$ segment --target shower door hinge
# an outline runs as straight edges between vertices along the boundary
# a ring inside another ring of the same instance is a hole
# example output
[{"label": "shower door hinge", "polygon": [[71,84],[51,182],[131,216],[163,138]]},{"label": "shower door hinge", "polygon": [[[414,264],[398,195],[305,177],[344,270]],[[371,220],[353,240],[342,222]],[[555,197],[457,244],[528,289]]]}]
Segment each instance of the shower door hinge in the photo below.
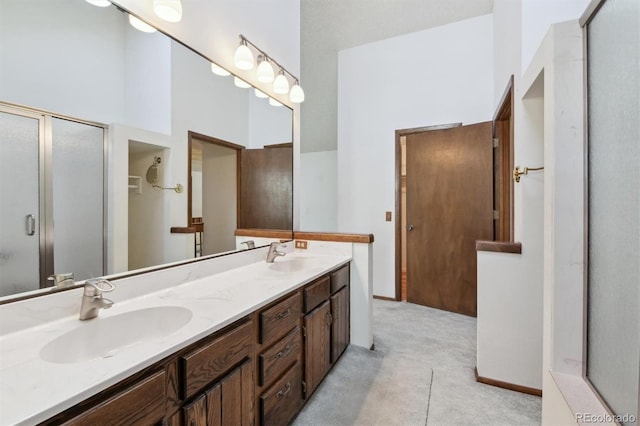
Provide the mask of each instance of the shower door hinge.
[{"label": "shower door hinge", "polygon": [[492,140],[493,148],[498,148],[499,146],[499,138],[493,138]]},{"label": "shower door hinge", "polygon": [[500,216],[499,211],[497,210],[493,210],[493,220],[499,220]]}]

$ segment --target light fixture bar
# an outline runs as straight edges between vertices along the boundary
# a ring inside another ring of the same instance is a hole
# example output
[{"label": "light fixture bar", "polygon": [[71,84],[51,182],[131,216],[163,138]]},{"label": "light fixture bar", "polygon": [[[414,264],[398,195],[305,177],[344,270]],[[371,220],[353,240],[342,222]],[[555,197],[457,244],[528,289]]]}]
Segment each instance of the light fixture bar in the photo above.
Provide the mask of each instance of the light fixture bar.
[{"label": "light fixture bar", "polygon": [[287,74],[296,82],[300,81],[297,77],[290,72],[283,66],[279,63],[270,55],[269,55],[245,37],[244,35],[240,34],[239,36],[242,42],[246,43],[252,47],[266,58],[271,62],[277,66],[276,70],[277,69],[284,71]]}]

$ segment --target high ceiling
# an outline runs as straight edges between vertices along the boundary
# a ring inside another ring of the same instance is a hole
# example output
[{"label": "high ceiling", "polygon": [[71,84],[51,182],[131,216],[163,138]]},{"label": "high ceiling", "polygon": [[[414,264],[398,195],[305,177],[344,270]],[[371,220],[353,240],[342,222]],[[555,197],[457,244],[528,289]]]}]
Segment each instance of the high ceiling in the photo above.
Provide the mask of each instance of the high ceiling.
[{"label": "high ceiling", "polygon": [[306,100],[302,105],[301,152],[335,150],[337,145],[337,57],[340,50],[434,27],[490,13],[493,7],[493,0],[301,0],[301,81],[306,93]]}]

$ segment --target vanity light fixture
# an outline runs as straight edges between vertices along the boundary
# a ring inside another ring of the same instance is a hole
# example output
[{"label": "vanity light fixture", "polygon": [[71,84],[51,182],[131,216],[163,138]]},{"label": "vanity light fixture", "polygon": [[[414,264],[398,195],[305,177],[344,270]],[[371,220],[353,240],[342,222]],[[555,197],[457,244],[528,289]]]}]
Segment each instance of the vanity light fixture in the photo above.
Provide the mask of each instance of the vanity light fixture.
[{"label": "vanity light fixture", "polygon": [[269,61],[268,57],[262,55],[258,55],[258,62],[259,64],[256,71],[257,77],[257,81],[265,83],[270,83],[274,81],[275,76],[273,67]]},{"label": "vanity light fixture", "polygon": [[219,76],[229,76],[230,74],[230,72],[223,68],[212,62],[211,63],[211,72]]},{"label": "vanity light fixture", "polygon": [[273,83],[273,92],[280,94],[284,94],[289,92],[289,83],[287,78],[284,73],[283,69],[281,68]]},{"label": "vanity light fixture", "polygon": [[291,102],[296,103],[301,103],[304,101],[305,97],[304,92],[300,85],[299,86],[299,82],[296,78],[294,86],[291,89],[289,94],[290,100]]},{"label": "vanity light fixture", "polygon": [[280,102],[270,97],[269,98],[269,104],[273,106],[277,107],[284,106]]},{"label": "vanity light fixture", "polygon": [[153,0],[153,9],[156,15],[160,18],[168,22],[173,22],[171,23],[179,22],[182,18],[182,7],[181,0]]},{"label": "vanity light fixture", "polygon": [[234,62],[237,68],[244,70],[248,70],[254,68],[254,58],[252,53],[246,43],[246,39],[241,36],[241,42],[236,51],[234,57]]},{"label": "vanity light fixture", "polygon": [[234,85],[240,88],[247,88],[251,87],[251,85],[243,80],[239,78],[236,76],[234,76]]},{"label": "vanity light fixture", "polygon": [[261,98],[268,98],[269,96],[263,92],[256,88],[254,89],[255,95],[256,97]]},{"label": "vanity light fixture", "polygon": [[95,6],[102,7],[107,7],[111,5],[111,2],[108,0],[85,0],[89,3]]},{"label": "vanity light fixture", "polygon": [[[240,44],[235,52],[234,61],[235,65],[240,69],[247,70],[252,69],[254,65],[254,54],[252,49],[257,52],[258,67],[256,73],[256,78],[258,82],[265,83],[273,82],[273,92],[277,94],[285,94],[289,93],[289,98],[292,103],[300,103],[304,101],[305,97],[304,92],[299,83],[299,79],[287,70],[264,51],[258,47],[240,33]],[[278,70],[277,76],[274,77],[274,65]],[[290,85],[290,78],[294,84],[292,88]],[[257,88],[256,95],[260,97]]]},{"label": "vanity light fixture", "polygon": [[157,31],[156,28],[155,28],[151,26],[134,16],[130,14],[129,13],[129,17],[128,17],[130,25],[136,29],[142,32],[149,33],[153,33]]}]

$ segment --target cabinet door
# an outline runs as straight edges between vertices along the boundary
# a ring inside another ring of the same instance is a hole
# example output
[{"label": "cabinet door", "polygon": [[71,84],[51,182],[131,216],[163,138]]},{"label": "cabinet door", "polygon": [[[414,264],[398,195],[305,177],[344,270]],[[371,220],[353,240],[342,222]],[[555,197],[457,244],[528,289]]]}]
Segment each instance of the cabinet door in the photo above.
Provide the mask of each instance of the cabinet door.
[{"label": "cabinet door", "polygon": [[349,288],[348,284],[330,298],[332,319],[331,330],[331,364],[335,363],[336,361],[344,351],[348,345],[350,340],[350,302]]},{"label": "cabinet door", "polygon": [[330,335],[331,317],[329,301],[326,301],[309,314],[305,316],[305,378],[306,386],[305,399],[310,396],[326,374],[330,367]]},{"label": "cabinet door", "polygon": [[251,361],[247,361],[223,377],[218,383],[198,397],[190,404],[183,408],[185,422],[185,426],[210,426],[227,425],[248,426],[253,425],[254,413],[254,404],[253,399],[254,385]]}]

